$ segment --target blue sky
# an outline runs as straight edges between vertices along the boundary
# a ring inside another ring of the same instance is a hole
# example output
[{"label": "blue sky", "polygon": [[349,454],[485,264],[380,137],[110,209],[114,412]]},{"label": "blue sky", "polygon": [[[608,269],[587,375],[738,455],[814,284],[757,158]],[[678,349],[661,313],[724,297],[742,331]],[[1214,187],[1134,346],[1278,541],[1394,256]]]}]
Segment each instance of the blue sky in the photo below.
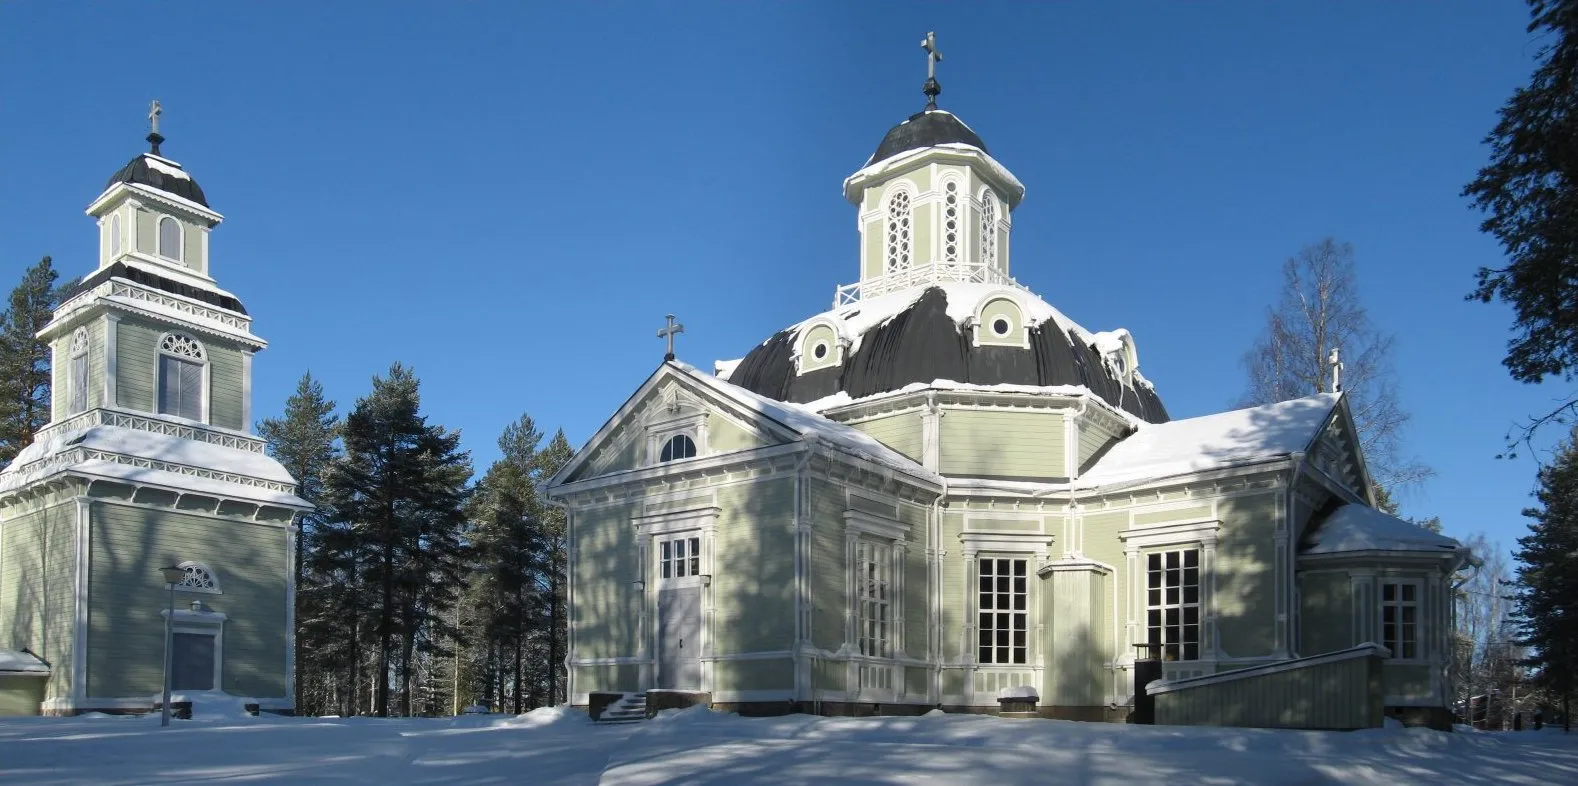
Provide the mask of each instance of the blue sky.
[{"label": "blue sky", "polygon": [[256,362],[254,413],[273,415],[308,368],[346,409],[396,359],[416,368],[431,419],[461,430],[481,469],[495,457],[496,434],[523,411],[581,444],[662,360],[656,330],[670,311],[686,325],[679,355],[700,366],[739,356],[777,330],[828,307],[836,285],[858,278],[855,219],[839,188],[891,126],[923,106],[921,35],[935,29],[943,52],[941,104],[969,122],[1029,190],[1014,222],[1014,275],[1092,331],[1126,326],[1135,335],[1143,368],[1176,418],[1226,410],[1244,389],[1240,358],[1261,326],[1285,257],[1328,234],[1356,245],[1362,294],[1378,328],[1396,334],[1401,401],[1413,414],[1406,445],[1439,475],[1403,498],[1406,514],[1442,516],[1449,534],[1484,531],[1512,546],[1537,466],[1528,458],[1496,461],[1507,426],[1569,391],[1513,383],[1499,363],[1511,321],[1507,308],[1464,302],[1476,268],[1502,259],[1459,193],[1486,158],[1481,141],[1503,100],[1529,75],[1535,50],[1522,3],[1134,3],[1130,4],[311,2],[110,4],[62,1],[0,4],[0,285],[47,253],[67,276],[92,269],[97,235],[83,209],[120,165],[143,150],[148,99],[164,103],[165,153],[186,165],[227,220],[213,235],[213,275],[244,300],[271,346]]}]

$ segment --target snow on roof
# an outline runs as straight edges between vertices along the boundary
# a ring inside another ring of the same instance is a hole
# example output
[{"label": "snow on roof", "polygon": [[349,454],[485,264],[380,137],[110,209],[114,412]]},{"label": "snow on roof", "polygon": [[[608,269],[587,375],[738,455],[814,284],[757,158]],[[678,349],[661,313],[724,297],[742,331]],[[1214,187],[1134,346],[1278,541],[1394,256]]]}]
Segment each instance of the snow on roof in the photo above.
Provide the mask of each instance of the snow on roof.
[{"label": "snow on roof", "polygon": [[943,482],[941,477],[858,429],[829,420],[798,405],[773,400],[749,391],[680,361],[668,361],[672,366],[747,409],[759,413],[804,436],[813,436],[820,441],[844,452],[866,459],[911,476],[939,485]]},{"label": "snow on roof", "polygon": [[1341,394],[1324,393],[1300,399],[1159,424],[1141,423],[1136,432],[1116,444],[1091,470],[1079,477],[1078,487],[1101,486],[1202,471],[1294,454],[1306,450],[1331,414]]},{"label": "snow on roof", "polygon": [[714,375],[721,379],[728,380],[743,359],[744,358],[738,358],[731,360],[719,360],[714,362]]},{"label": "snow on roof", "polygon": [[[857,403],[865,403],[924,390],[958,391],[992,393],[1024,393],[1053,396],[1086,396],[1098,401],[1104,401],[1084,385],[1064,385],[1038,386],[1014,384],[983,384],[963,383],[945,379],[939,379],[924,383],[912,383],[895,390],[882,392],[854,399],[843,391],[796,406],[817,413]],[[1143,421],[1125,410],[1113,409],[1114,413],[1137,425]]]},{"label": "snow on roof", "polygon": [[180,490],[229,498],[242,499],[258,503],[300,508],[312,508],[310,504],[293,494],[251,485],[201,477],[165,470],[140,467],[108,460],[92,459],[71,465],[71,471],[79,474],[123,481],[135,484],[146,484],[174,490]]},{"label": "snow on roof", "polygon": [[184,180],[191,180],[190,176],[174,162],[151,154],[144,154],[145,163],[150,168],[169,176]]},{"label": "snow on roof", "polygon": [[1330,554],[1363,551],[1400,551],[1437,553],[1445,555],[1456,553],[1462,545],[1457,541],[1363,504],[1348,503],[1340,507],[1325,519],[1308,538],[1300,554]]},{"label": "snow on roof", "polygon": [[12,650],[0,649],[0,673],[20,673],[48,675],[51,669],[41,659],[30,653]]},{"label": "snow on roof", "polygon": [[846,305],[818,314],[790,327],[793,332],[792,340],[797,341],[804,330],[816,323],[830,321],[838,326],[841,336],[851,341],[845,353],[851,355],[858,350],[867,332],[890,321],[910,308],[930,288],[942,288],[947,302],[947,313],[962,330],[984,300],[993,295],[1000,295],[1015,302],[1024,314],[1028,327],[1035,327],[1051,320],[1063,332],[1072,331],[1088,344],[1094,340],[1094,335],[1032,292],[1023,288],[998,284],[954,282],[936,282],[895,291]]}]

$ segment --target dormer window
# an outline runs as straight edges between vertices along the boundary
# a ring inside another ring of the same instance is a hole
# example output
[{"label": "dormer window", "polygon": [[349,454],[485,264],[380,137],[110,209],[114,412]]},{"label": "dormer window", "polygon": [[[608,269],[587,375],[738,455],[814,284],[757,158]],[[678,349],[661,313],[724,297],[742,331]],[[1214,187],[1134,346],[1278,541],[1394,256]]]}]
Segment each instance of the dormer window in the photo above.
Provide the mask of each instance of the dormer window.
[{"label": "dormer window", "polygon": [[166,216],[160,219],[158,225],[158,255],[176,261],[183,261],[182,236],[182,229],[179,221],[172,217]]},{"label": "dormer window", "polygon": [[689,435],[679,434],[670,438],[665,442],[660,455],[660,462],[667,462],[681,459],[692,458],[697,455],[697,449],[694,441]]},{"label": "dormer window", "polygon": [[86,329],[78,327],[73,333],[69,349],[68,410],[73,415],[83,412],[87,409],[89,380],[88,361],[89,337]]},{"label": "dormer window", "polygon": [[204,420],[205,408],[204,396],[206,369],[206,353],[203,346],[194,338],[180,333],[168,333],[160,341],[157,374],[157,413],[200,421]]}]

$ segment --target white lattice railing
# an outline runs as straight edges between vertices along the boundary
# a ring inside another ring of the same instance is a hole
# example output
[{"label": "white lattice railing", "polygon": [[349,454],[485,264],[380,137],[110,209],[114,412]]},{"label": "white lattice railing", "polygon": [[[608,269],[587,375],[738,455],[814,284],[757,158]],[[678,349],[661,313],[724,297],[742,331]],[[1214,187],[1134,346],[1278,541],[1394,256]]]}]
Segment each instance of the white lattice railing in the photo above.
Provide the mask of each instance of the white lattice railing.
[{"label": "white lattice railing", "polygon": [[202,319],[213,321],[244,332],[250,332],[250,317],[211,307],[196,300],[174,296],[158,290],[124,280],[113,279],[77,294],[57,308],[54,315],[55,322],[78,309],[86,306],[99,297],[118,297],[145,303]]},{"label": "white lattice railing", "polygon": [[162,435],[194,440],[240,450],[261,454],[265,452],[265,441],[258,437],[210,428],[200,424],[187,424],[115,410],[103,409],[92,409],[51,425],[40,431],[36,439],[42,442],[54,434],[78,430],[98,425],[111,426],[139,430]]},{"label": "white lattice railing", "polygon": [[102,460],[142,468],[158,470],[194,477],[262,488],[285,493],[294,493],[295,485],[255,478],[246,475],[175,463],[97,450],[80,449],[85,460]]},{"label": "white lattice railing", "polygon": [[928,264],[906,267],[857,283],[839,286],[836,290],[833,307],[837,308],[894,291],[931,284],[948,282],[997,284],[1023,288],[1019,283],[1005,273],[982,264],[951,262],[933,262]]}]

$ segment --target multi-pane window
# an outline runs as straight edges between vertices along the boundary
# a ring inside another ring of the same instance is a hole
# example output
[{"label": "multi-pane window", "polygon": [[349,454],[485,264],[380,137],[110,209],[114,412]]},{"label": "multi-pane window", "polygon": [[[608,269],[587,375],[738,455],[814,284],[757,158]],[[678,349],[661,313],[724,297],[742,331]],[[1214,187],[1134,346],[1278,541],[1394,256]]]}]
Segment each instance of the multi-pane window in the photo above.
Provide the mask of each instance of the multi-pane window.
[{"label": "multi-pane window", "polygon": [[660,462],[665,462],[694,457],[698,453],[695,444],[691,437],[681,434],[672,437],[665,441],[660,454]]},{"label": "multi-pane window", "polygon": [[958,261],[959,241],[959,183],[955,180],[947,180],[944,185],[943,221],[944,247],[944,261]]},{"label": "multi-pane window", "polygon": [[981,558],[979,562],[978,662],[984,664],[1027,664],[1028,593],[1027,559]]},{"label": "multi-pane window", "polygon": [[182,232],[180,223],[172,217],[165,217],[160,220],[158,227],[158,255],[178,261],[182,260]]},{"label": "multi-pane window", "polygon": [[1390,650],[1393,658],[1412,659],[1418,658],[1418,585],[1413,583],[1395,582],[1382,583],[1382,644]]},{"label": "multi-pane window", "polygon": [[89,377],[88,372],[88,335],[85,328],[78,328],[72,335],[69,352],[69,374],[68,385],[70,414],[80,413],[87,410]]},{"label": "multi-pane window", "polygon": [[1197,660],[1200,656],[1200,553],[1197,548],[1152,553],[1147,556],[1147,619],[1149,643],[1162,645],[1162,659],[1167,660]]},{"label": "multi-pane window", "polygon": [[203,372],[206,361],[206,354],[201,344],[191,337],[176,333],[164,335],[159,346],[157,412],[200,421],[203,416]]},{"label": "multi-pane window", "polygon": [[988,266],[995,266],[996,262],[998,207],[996,197],[990,190],[983,195],[980,214],[980,238],[981,262]]},{"label": "multi-pane window", "polygon": [[691,536],[659,541],[659,568],[661,578],[666,579],[701,575],[699,537]]},{"label": "multi-pane window", "polygon": [[891,545],[858,540],[856,547],[856,579],[858,618],[858,639],[861,655],[877,657],[889,657],[892,651],[891,642],[892,599],[891,571],[893,550]]},{"label": "multi-pane window", "polygon": [[911,202],[909,194],[904,191],[897,191],[889,199],[887,209],[886,248],[886,269],[889,273],[910,267],[912,234],[911,223]]}]

